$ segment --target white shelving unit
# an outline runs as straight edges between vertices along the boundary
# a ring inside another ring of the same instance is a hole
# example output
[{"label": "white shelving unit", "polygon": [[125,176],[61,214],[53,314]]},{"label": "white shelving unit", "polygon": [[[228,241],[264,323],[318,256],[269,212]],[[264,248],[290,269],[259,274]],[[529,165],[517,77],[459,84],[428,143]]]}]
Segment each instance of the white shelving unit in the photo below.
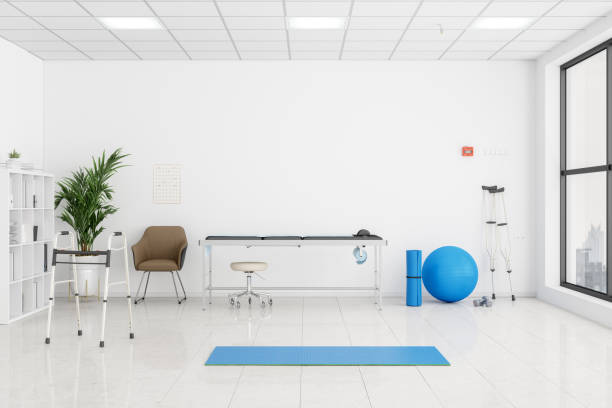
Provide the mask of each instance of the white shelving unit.
[{"label": "white shelving unit", "polygon": [[0,200],[0,225],[5,225],[5,233],[0,233],[0,246],[7,249],[0,252],[0,324],[6,324],[48,308],[49,283],[53,236],[55,232],[54,213],[54,199],[55,183],[53,175],[39,171],[4,169],[0,170],[0,193],[0,197],[5,196],[6,200]]}]

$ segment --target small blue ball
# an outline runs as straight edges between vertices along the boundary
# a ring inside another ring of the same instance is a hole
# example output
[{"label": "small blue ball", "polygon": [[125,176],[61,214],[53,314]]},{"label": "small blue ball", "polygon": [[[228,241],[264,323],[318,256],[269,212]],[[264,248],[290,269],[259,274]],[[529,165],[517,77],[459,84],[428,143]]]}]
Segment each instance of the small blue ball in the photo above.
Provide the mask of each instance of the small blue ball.
[{"label": "small blue ball", "polygon": [[440,300],[446,302],[454,302],[462,300],[471,294],[477,284],[478,278],[478,269],[476,263],[470,254],[461,248],[453,246],[445,246],[435,250],[428,256],[423,265],[422,272],[422,277],[424,285],[427,290],[431,295]]}]

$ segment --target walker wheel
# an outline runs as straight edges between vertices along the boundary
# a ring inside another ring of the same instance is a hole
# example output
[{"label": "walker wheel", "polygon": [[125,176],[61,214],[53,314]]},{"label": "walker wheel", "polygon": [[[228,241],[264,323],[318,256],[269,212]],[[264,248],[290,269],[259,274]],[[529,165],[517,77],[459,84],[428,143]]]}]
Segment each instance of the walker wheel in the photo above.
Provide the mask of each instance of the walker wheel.
[{"label": "walker wheel", "polygon": [[250,296],[248,299],[249,306],[250,305],[252,304],[252,300]]},{"label": "walker wheel", "polygon": [[515,301],[516,300],[515,295],[512,295],[512,301]]},{"label": "walker wheel", "polygon": [[272,306],[273,302],[272,298],[268,298],[270,299],[268,301],[270,306]]},{"label": "walker wheel", "polygon": [[264,308],[266,307],[266,303],[265,300],[262,300],[261,303],[261,307]]},{"label": "walker wheel", "polygon": [[235,303],[235,299],[234,298],[230,298],[229,301],[230,305],[232,305],[232,307]]},{"label": "walker wheel", "polygon": [[240,301],[236,301],[235,304],[236,308],[238,308],[239,310],[240,306]]}]

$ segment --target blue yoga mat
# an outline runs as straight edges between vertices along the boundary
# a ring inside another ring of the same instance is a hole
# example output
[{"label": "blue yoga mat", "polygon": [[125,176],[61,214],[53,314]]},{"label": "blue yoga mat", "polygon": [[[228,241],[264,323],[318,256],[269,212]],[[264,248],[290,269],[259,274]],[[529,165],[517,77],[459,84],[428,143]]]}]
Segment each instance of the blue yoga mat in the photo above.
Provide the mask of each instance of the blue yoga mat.
[{"label": "blue yoga mat", "polygon": [[434,346],[403,346],[379,347],[375,346],[333,347],[265,346],[219,346],[214,349],[205,364],[210,365],[266,365],[275,366],[279,365],[294,366],[346,366],[375,365],[384,366],[388,365],[415,366],[446,366],[451,365]]}]

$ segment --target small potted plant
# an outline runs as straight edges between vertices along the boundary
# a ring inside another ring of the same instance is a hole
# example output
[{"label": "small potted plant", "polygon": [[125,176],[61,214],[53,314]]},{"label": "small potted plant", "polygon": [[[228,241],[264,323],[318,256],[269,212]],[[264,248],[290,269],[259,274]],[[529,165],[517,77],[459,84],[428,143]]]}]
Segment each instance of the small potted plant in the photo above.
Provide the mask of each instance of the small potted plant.
[{"label": "small potted plant", "polygon": [[8,159],[6,163],[8,168],[19,168],[19,166],[21,154],[14,149],[13,150],[13,151],[8,154]]},{"label": "small potted plant", "polygon": [[[111,204],[114,191],[109,182],[111,177],[123,166],[122,160],[129,155],[122,153],[121,149],[117,149],[108,156],[105,151],[100,158],[92,158],[92,165],[89,169],[81,167],[71,173],[71,176],[61,179],[58,183],[58,190],[55,195],[55,206],[56,210],[63,202],[64,206],[59,218],[73,228],[76,238],[79,251],[92,251],[95,239],[104,231],[103,222],[108,216],[114,213],[119,209]],[[77,267],[79,274],[79,285],[78,292],[87,297],[86,283],[97,280],[99,270],[93,265],[84,264]],[[97,262],[87,257],[80,257],[76,262]]]}]

